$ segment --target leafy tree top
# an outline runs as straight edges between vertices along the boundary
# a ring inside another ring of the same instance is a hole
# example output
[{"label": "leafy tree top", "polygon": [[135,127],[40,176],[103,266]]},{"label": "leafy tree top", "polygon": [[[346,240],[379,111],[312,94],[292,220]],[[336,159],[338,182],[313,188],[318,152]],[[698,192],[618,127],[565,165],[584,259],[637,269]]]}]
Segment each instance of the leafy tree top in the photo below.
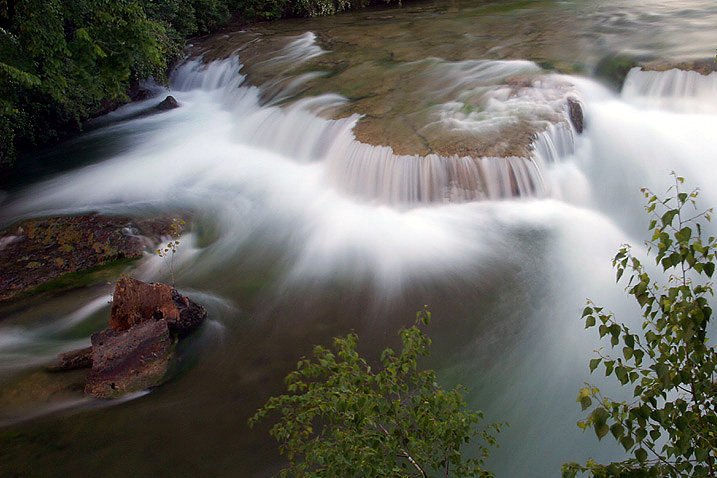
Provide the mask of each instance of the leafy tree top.
[{"label": "leafy tree top", "polygon": [[[358,338],[356,334],[334,339],[333,349],[316,346],[312,358],[300,359],[295,370],[286,377],[287,394],[271,398],[249,421],[251,427],[270,414],[279,414],[279,419],[269,431],[279,443],[279,450],[288,460],[288,464],[279,474],[283,477],[409,477],[426,478],[430,476],[459,477],[491,477],[491,473],[482,469],[489,447],[495,445],[494,432],[499,431],[500,425],[491,425],[483,429],[477,428],[483,413],[466,410],[461,387],[446,391],[436,383],[435,371],[418,369],[417,359],[429,354],[430,340],[419,327],[429,323],[430,313],[426,310],[418,312],[415,326],[399,331],[403,349],[396,353],[389,347],[382,352],[380,369],[373,369],[357,351]],[[462,447],[476,437],[482,438],[477,458],[465,458],[462,453]]]}]

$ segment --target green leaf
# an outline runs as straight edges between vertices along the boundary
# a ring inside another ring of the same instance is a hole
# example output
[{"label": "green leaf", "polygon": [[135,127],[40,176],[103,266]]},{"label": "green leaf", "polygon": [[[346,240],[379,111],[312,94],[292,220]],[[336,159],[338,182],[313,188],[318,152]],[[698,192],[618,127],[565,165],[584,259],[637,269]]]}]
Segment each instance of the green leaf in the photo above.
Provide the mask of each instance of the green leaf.
[{"label": "green leaf", "polygon": [[[717,411],[713,405],[715,391],[714,374],[717,354],[707,329],[712,315],[712,285],[699,275],[714,276],[717,240],[712,237],[705,241],[702,237],[701,219],[710,220],[711,210],[674,222],[688,202],[696,206],[697,191],[686,193],[681,190],[682,178],[675,175],[672,197],[661,200],[646,190],[642,190],[648,201],[647,211],[655,214],[649,226],[653,232],[648,254],[655,252],[654,259],[667,273],[663,280],[670,285],[665,288],[643,268],[639,260],[627,254],[624,246],[613,260],[619,278],[628,267],[633,271],[627,289],[642,308],[642,331],[633,335],[616,317],[598,314],[601,324],[597,331],[601,339],[607,337],[613,346],[623,342],[621,358],[603,357],[589,360],[591,373],[602,363],[607,377],[613,375],[623,385],[633,384],[634,402],[618,402],[598,394],[597,388],[582,388],[578,398],[584,411],[592,403],[584,397],[596,398],[599,403],[586,420],[579,422],[581,429],[591,425],[600,439],[609,431],[626,451],[634,450],[635,459],[603,465],[588,461],[584,469],[592,478],[623,477],[693,476],[697,477],[712,476],[707,462],[716,438]],[[648,448],[656,454],[655,462],[648,465]],[[590,308],[596,311],[600,308],[590,301]],[[670,463],[667,468],[655,463]],[[677,199],[677,208],[669,208]]]},{"label": "green leaf", "polygon": [[673,219],[677,215],[678,211],[677,209],[672,209],[674,210],[669,210],[665,212],[661,218],[662,223],[663,227],[665,227],[672,224]]},{"label": "green leaf", "polygon": [[[480,414],[466,409],[460,386],[448,392],[436,384],[435,371],[418,369],[416,358],[427,354],[431,340],[422,333],[423,314],[417,317],[415,326],[399,331],[402,347],[396,354],[388,348],[382,352],[382,367],[373,370],[357,352],[358,337],[354,334],[333,340],[333,348],[315,346],[313,359],[301,360],[287,378],[290,393],[271,398],[249,421],[252,425],[266,416],[279,415],[270,433],[279,443],[279,451],[288,458],[288,463],[278,476],[328,477],[339,476],[405,476],[412,466],[395,458],[405,456],[407,446],[411,451],[411,458],[427,467],[436,467],[443,464],[444,452],[448,454],[450,465],[456,468],[456,476],[489,476],[481,468],[489,446],[495,445],[494,433],[499,432],[499,426],[478,427]],[[480,446],[481,459],[465,458],[460,447],[476,437],[483,438],[485,445]],[[459,472],[470,469],[470,474]],[[310,379],[307,387],[304,378]]]},{"label": "green leaf", "polygon": [[598,358],[594,358],[596,359],[591,359],[589,363],[590,371],[591,373],[594,372],[594,371],[600,363],[602,359]]},{"label": "green leaf", "polygon": [[641,463],[644,463],[647,459],[648,455],[646,451],[642,448],[638,448],[635,452],[635,456],[637,460]]},{"label": "green leaf", "polygon": [[596,424],[594,429],[597,436],[600,441],[609,431],[609,427],[607,424],[603,423],[601,424]]}]

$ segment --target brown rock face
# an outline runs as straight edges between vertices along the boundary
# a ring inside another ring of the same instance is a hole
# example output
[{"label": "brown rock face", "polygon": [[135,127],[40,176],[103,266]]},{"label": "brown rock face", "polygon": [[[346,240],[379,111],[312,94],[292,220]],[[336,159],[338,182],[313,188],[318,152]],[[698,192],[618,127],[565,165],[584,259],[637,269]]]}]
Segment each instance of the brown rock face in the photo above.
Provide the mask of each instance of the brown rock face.
[{"label": "brown rock face", "polygon": [[172,288],[163,284],[150,284],[127,277],[118,279],[114,292],[109,327],[115,331],[122,331],[127,330],[138,324],[152,319],[157,320],[161,319],[174,320],[178,319],[179,313],[173,301],[171,292]]},{"label": "brown rock face", "polygon": [[113,331],[123,331],[149,320],[166,320],[171,333],[182,336],[190,332],[206,318],[206,310],[179,293],[176,289],[164,284],[150,284],[127,277],[118,280],[115,290],[109,325]]},{"label": "brown rock face", "polygon": [[93,368],[87,376],[85,392],[99,398],[113,398],[124,394],[143,390],[161,383],[167,376],[172,360],[175,341],[171,336],[167,322],[163,320],[150,320],[139,324],[128,330],[118,331],[108,329],[91,335]]},{"label": "brown rock face", "polygon": [[579,102],[571,98],[568,99],[569,114],[570,120],[578,134],[582,134],[584,127],[584,118],[582,106]]},{"label": "brown rock face", "polygon": [[52,371],[64,371],[92,367],[92,346],[60,354],[56,363],[48,367]]}]

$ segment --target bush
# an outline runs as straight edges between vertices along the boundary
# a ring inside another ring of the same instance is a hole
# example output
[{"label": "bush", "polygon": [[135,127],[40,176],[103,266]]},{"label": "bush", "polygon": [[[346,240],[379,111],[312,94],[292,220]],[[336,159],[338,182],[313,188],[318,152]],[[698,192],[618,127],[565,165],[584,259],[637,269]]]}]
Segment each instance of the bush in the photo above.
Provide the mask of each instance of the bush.
[{"label": "bush", "polygon": [[148,19],[140,4],[131,0],[49,0],[22,0],[0,9],[0,122],[3,126],[3,150],[10,151],[15,145],[28,146],[56,139],[61,131],[76,127],[104,102],[126,97],[126,92],[131,80],[164,72],[165,58],[162,44],[165,34],[161,25]]},{"label": "bush", "polygon": [[[417,315],[416,325],[400,331],[402,350],[398,353],[386,348],[381,355],[381,367],[375,371],[357,352],[357,335],[334,339],[334,351],[317,345],[311,359],[302,359],[286,379],[288,394],[271,398],[249,421],[251,427],[269,414],[278,413],[281,419],[269,431],[279,443],[279,449],[290,461],[280,476],[339,478],[360,476],[375,477],[426,477],[435,472],[447,477],[489,477],[493,474],[481,469],[489,447],[495,445],[493,433],[499,430],[499,425],[492,425],[480,430],[477,426],[483,414],[466,410],[460,387],[450,391],[443,390],[435,381],[435,374],[432,370],[418,371],[416,359],[429,354],[430,341],[418,326],[429,324],[430,313],[424,310]],[[461,454],[461,447],[478,435],[484,440],[477,459],[467,459]]]},{"label": "bush", "polygon": [[[80,122],[125,100],[131,84],[150,76],[162,81],[166,75],[166,66],[180,55],[186,38],[192,35],[209,33],[225,24],[233,14],[240,21],[268,20],[291,16],[327,15],[368,5],[372,0],[33,0],[0,1],[0,168],[14,160],[15,152],[58,139],[65,133],[80,130]],[[374,0],[387,3],[394,0]]]},{"label": "bush", "polygon": [[714,477],[717,472],[717,387],[716,378],[717,350],[707,343],[707,327],[713,313],[709,301],[713,294],[710,280],[715,270],[715,237],[703,238],[702,221],[709,221],[711,210],[698,213],[696,203],[697,191],[682,192],[683,179],[676,176],[673,196],[663,201],[647,190],[642,190],[648,202],[646,209],[653,216],[649,228],[653,235],[647,252],[655,252],[655,261],[669,277],[669,286],[663,287],[654,283],[639,260],[624,246],[613,259],[619,281],[626,270],[631,271],[627,291],[637,300],[643,311],[642,331],[634,333],[601,308],[589,302],[582,315],[588,328],[597,326],[601,338],[609,338],[613,348],[618,347],[620,357],[601,354],[590,362],[591,372],[602,366],[606,375],[615,377],[622,386],[633,386],[633,401],[615,401],[602,395],[598,388],[588,385],[579,391],[578,400],[584,410],[595,405],[588,418],[578,424],[582,429],[592,428],[600,439],[610,433],[633,457],[624,461],[605,465],[589,462],[585,465],[568,464],[563,467],[563,476],[574,476],[581,471],[596,477],[649,476]]}]

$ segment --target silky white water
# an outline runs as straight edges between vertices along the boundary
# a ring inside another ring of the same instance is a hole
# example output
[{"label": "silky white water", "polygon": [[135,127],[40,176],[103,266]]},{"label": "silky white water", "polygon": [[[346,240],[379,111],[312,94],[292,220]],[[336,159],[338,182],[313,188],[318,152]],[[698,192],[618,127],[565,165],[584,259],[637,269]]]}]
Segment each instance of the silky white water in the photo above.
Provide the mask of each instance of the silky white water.
[{"label": "silky white water", "polygon": [[[621,244],[628,242],[642,256],[646,221],[640,187],[662,194],[672,183],[672,169],[700,189],[704,208],[717,204],[716,172],[711,136],[717,129],[717,76],[677,71],[630,73],[619,95],[587,77],[545,74],[546,88],[537,95],[518,98],[503,95],[498,85],[480,93],[492,96],[488,117],[557,114],[561,118],[535,137],[530,158],[485,158],[396,155],[390,147],[360,144],[351,132],[360,116],[330,120],[332,109],[348,100],[334,93],[282,104],[284,98],[308,78],[277,81],[270,97],[244,79],[240,55],[209,64],[190,59],[174,71],[169,90],[181,107],[162,114],[134,116],[141,108],[156,105],[167,93],[117,112],[89,136],[121,138],[123,151],[10,194],[0,206],[0,224],[38,216],[95,212],[136,216],[193,212],[192,232],[184,237],[178,258],[178,287],[207,305],[214,322],[200,341],[207,349],[194,374],[189,372],[174,383],[127,406],[158,411],[166,399],[180,410],[201,408],[194,422],[200,436],[207,435],[200,423],[220,424],[230,410],[248,413],[245,396],[266,398],[265,384],[247,369],[266,370],[234,349],[252,342],[261,355],[261,341],[232,334],[266,328],[276,334],[313,333],[323,340],[335,329],[314,324],[317,317],[366,332],[375,348],[425,302],[434,312],[435,352],[431,362],[447,385],[462,383],[470,388],[469,405],[485,410],[487,420],[510,422],[487,466],[501,477],[556,476],[561,461],[621,458],[621,451],[574,426],[581,414],[574,395],[585,380],[611,387],[588,374],[587,363],[598,344],[594,332],[584,330],[579,317],[587,296],[610,309],[628,323],[639,324],[639,310],[615,283],[610,260]],[[87,319],[101,329],[107,307],[108,286],[13,315],[0,324],[0,374],[38,365],[58,352],[87,344],[87,337],[72,330]],[[514,68],[530,74],[541,71],[534,62],[456,63],[431,60],[443,80],[460,91],[456,71],[470,76]],[[448,102],[436,108],[440,128],[487,128],[491,121]],[[301,62],[323,53],[308,33],[291,40],[275,61]],[[585,132],[579,136],[567,120],[566,98],[578,98],[585,111]],[[216,432],[226,437],[240,437],[247,451],[267,442],[233,421],[233,429]],[[160,280],[161,261],[149,255],[134,275],[147,280]],[[299,346],[282,359],[290,363],[307,351]],[[259,476],[274,465],[266,462],[251,469]],[[227,390],[244,380],[239,398]],[[102,422],[115,423],[111,415],[91,415]]]}]

